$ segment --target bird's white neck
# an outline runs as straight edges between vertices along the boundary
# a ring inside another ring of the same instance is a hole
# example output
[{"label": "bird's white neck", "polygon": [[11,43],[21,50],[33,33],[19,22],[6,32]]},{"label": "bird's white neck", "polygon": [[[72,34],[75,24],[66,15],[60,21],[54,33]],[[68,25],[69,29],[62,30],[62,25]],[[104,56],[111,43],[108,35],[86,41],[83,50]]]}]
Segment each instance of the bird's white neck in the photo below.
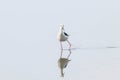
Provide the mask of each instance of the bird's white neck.
[{"label": "bird's white neck", "polygon": [[62,30],[61,28],[59,31],[60,34],[63,34],[64,32],[63,28]]}]

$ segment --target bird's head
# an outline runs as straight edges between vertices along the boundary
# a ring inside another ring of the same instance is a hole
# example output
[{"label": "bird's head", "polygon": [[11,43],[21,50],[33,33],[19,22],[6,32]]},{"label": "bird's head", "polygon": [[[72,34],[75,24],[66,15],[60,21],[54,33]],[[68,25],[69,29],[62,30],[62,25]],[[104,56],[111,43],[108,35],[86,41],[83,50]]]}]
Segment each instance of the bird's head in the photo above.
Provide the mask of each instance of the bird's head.
[{"label": "bird's head", "polygon": [[64,30],[64,25],[62,24],[60,24],[60,29],[63,30]]}]

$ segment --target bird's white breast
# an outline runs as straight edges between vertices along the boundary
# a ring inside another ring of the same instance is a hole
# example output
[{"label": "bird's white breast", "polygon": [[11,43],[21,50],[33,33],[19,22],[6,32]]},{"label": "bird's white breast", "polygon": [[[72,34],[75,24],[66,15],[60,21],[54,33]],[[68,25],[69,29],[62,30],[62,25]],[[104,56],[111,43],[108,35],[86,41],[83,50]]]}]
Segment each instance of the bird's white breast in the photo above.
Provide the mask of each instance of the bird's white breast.
[{"label": "bird's white breast", "polygon": [[65,41],[69,38],[62,33],[60,33],[60,35],[59,33],[57,37],[59,41]]}]

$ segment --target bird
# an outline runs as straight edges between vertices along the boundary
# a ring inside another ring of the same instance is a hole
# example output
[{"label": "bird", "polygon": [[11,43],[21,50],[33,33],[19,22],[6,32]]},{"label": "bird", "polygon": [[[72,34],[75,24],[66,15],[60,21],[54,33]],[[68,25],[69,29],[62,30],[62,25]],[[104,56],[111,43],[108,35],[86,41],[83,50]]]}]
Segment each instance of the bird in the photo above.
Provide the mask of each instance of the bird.
[{"label": "bird", "polygon": [[66,58],[60,58],[58,61],[58,66],[60,69],[61,77],[64,77],[63,69],[67,67],[69,61],[72,61]]},{"label": "bird", "polygon": [[64,26],[65,25],[61,24],[58,26],[60,27],[58,33],[57,37],[60,42],[61,50],[61,58],[62,56],[62,50],[63,52],[62,42],[67,41],[67,42],[69,45],[69,51],[71,47],[71,44],[68,40],[69,36],[65,31]]}]

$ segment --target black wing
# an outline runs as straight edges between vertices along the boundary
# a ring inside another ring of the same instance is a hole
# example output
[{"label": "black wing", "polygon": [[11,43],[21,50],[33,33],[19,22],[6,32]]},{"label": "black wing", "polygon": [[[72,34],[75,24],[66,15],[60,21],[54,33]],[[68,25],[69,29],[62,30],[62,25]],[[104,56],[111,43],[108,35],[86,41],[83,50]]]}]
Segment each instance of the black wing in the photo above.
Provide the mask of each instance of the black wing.
[{"label": "black wing", "polygon": [[64,32],[65,36],[70,36],[65,32]]}]

